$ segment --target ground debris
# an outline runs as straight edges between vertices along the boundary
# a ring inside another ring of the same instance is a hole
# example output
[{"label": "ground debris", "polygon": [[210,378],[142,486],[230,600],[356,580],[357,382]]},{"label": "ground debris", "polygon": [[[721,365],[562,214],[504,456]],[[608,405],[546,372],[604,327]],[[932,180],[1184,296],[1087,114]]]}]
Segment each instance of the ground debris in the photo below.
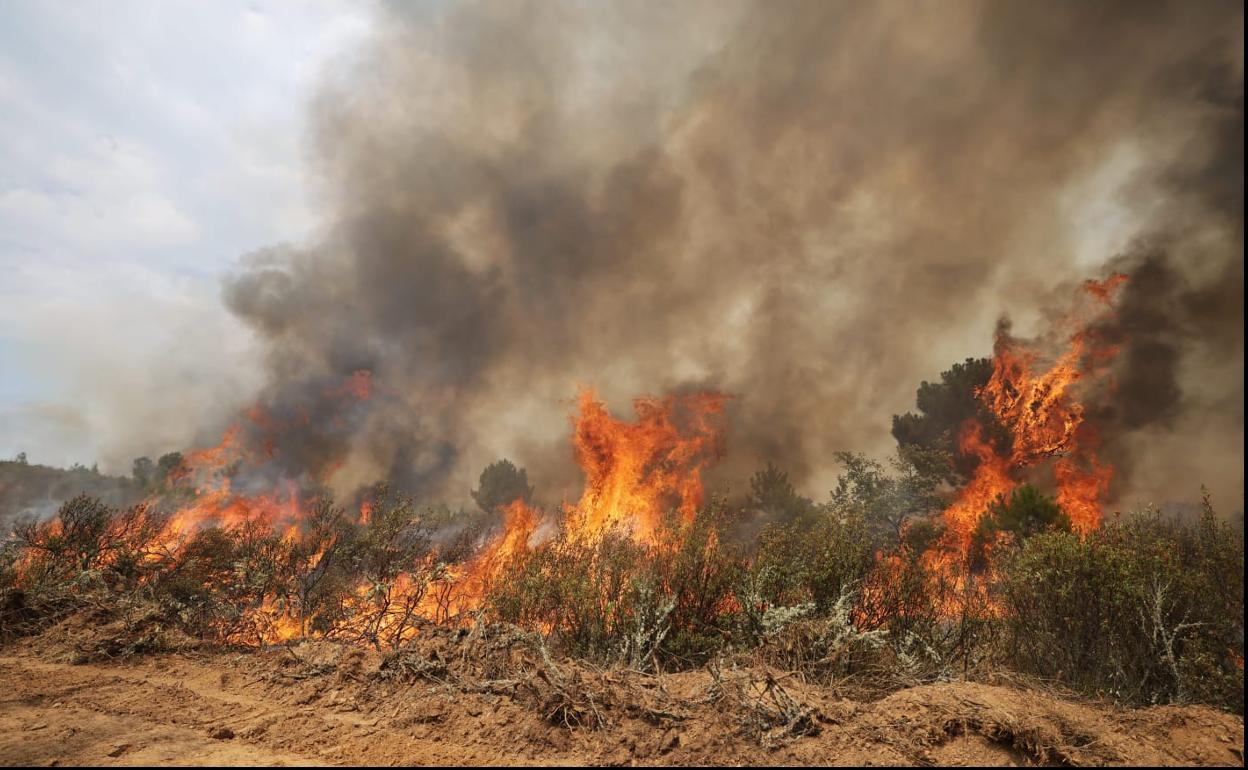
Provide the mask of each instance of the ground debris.
[{"label": "ground debris", "polygon": [[378,651],[322,640],[250,651],[186,650],[100,659],[72,665],[63,653],[75,640],[64,627],[50,638],[28,637],[0,648],[0,764],[88,764],[104,758],[128,764],[514,764],[901,764],[1240,765],[1243,751],[1243,719],[1198,705],[1121,709],[1022,685],[949,682],[910,687],[872,700],[848,700],[838,688],[745,659],[719,661],[700,669],[662,675],[623,667],[601,667],[557,656],[541,637],[512,627],[483,625],[461,628],[429,628],[398,650]]}]

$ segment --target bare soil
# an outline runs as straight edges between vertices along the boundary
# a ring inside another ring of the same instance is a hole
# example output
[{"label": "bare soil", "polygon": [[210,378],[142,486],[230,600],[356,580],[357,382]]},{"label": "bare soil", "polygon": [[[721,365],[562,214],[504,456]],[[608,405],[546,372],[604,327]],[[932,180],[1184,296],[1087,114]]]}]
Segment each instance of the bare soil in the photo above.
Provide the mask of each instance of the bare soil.
[{"label": "bare soil", "polygon": [[254,652],[182,650],[109,659],[94,647],[46,636],[0,646],[0,764],[6,765],[563,765],[892,765],[1013,766],[1043,764],[1096,765],[1243,765],[1244,720],[1200,705],[1121,709],[1033,689],[962,682],[921,685],[866,703],[839,697],[832,690],[771,671],[725,666],[657,677],[624,670],[604,671],[550,658],[544,648],[506,635],[448,631],[436,633],[408,653],[389,655],[321,642]]}]

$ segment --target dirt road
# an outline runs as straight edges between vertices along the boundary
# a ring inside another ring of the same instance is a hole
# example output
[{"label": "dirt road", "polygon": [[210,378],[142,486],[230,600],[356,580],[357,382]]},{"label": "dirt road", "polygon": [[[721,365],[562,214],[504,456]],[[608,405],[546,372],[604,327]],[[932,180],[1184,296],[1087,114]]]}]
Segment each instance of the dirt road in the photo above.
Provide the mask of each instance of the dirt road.
[{"label": "dirt road", "polygon": [[[1242,764],[1243,721],[1235,717],[1200,707],[1169,707],[1132,711],[1100,708],[1009,688],[963,683],[911,688],[869,705],[830,700],[821,703],[818,733],[765,748],[742,738],[711,708],[660,724],[619,716],[609,728],[572,730],[551,724],[531,708],[488,693],[455,694],[422,684],[378,691],[355,673],[371,664],[357,655],[344,663],[289,666],[273,655],[153,656],[126,663],[74,665],[49,661],[28,650],[0,649],[0,765],[59,765],[560,764],[982,764],[1004,766],[1057,761],[1084,764]],[[675,694],[705,686],[695,673],[674,676],[662,686]],[[818,690],[794,686],[795,695],[816,701]]]},{"label": "dirt road", "polygon": [[505,745],[489,752],[436,738],[416,739],[409,733],[379,727],[384,715],[361,716],[355,711],[284,703],[266,696],[264,690],[230,672],[184,660],[158,660],[144,667],[55,664],[24,656],[0,656],[0,765],[69,765],[269,765],[284,766],[394,762],[406,764],[533,764],[541,758],[509,752]]}]

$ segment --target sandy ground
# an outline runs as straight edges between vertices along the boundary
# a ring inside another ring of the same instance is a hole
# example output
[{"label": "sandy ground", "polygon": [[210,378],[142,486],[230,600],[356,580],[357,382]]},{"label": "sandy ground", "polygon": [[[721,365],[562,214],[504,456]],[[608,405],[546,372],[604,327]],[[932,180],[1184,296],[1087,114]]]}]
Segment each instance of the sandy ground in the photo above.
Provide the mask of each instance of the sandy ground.
[{"label": "sandy ground", "polygon": [[244,654],[178,653],[75,665],[25,643],[0,648],[0,763],[7,765],[176,765],[443,764],[457,765],[594,764],[870,764],[1019,766],[1032,764],[1243,765],[1243,719],[1195,706],[1124,710],[1078,702],[1035,691],[967,683],[934,684],[902,691],[870,704],[830,697],[825,688],[789,682],[785,693],[816,714],[805,734],[747,735],[728,700],[707,698],[714,685],[705,671],[642,680],[602,678],[638,694],[650,707],[603,704],[605,724],[598,729],[566,727],[529,700],[479,687],[476,692],[435,679],[378,679],[385,665],[381,655],[325,646]]}]

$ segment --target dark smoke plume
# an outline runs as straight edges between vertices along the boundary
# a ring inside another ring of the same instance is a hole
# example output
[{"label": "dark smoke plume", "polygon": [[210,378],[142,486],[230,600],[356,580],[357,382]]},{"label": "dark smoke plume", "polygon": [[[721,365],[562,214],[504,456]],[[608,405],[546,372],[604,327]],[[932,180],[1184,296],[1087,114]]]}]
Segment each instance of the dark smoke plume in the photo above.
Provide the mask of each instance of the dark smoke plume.
[{"label": "dark smoke plume", "polygon": [[1134,273],[1119,322],[1126,345],[1119,399],[1104,411],[1137,475],[1199,445],[1226,458],[1125,494],[1190,495],[1202,479],[1240,497],[1243,436],[1242,5],[1237,3],[818,2],[387,5],[366,50],[324,88],[314,107],[314,154],[330,211],[321,241],[252,254],[226,285],[227,304],[266,342],[269,380],[260,402],[276,413],[327,402],[316,395],[359,370],[371,371],[379,395],[349,421],[291,438],[311,465],[346,457],[334,481],[347,487],[383,476],[421,492],[465,499],[482,466],[504,455],[527,467],[546,496],[571,495],[578,480],[565,437],[577,386],[594,385],[619,410],[634,396],[707,386],[732,394],[726,479],[776,461],[812,494],[828,488],[837,449],[888,450],[890,415],[911,407],[915,385],[956,361],[990,352],[993,321],[1003,313],[1037,324],[1056,292],[1112,268]]}]

